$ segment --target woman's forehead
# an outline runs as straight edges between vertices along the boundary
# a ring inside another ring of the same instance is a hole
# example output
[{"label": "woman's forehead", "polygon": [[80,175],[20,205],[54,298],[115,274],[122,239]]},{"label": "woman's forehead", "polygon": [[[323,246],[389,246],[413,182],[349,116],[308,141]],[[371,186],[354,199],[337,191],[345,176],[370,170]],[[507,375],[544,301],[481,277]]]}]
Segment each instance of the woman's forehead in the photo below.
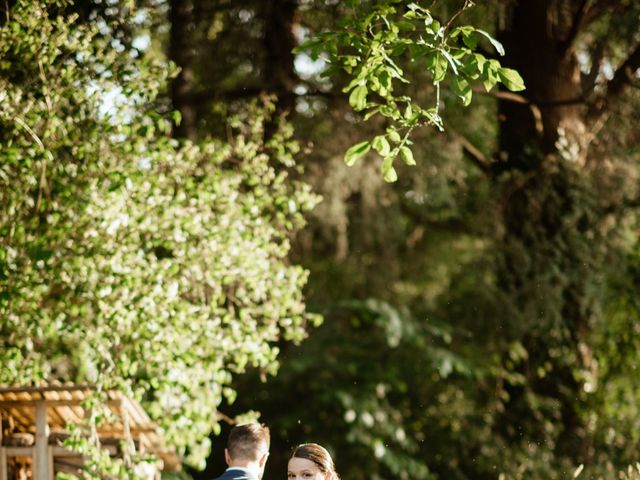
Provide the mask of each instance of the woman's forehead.
[{"label": "woman's forehead", "polygon": [[314,472],[320,472],[319,467],[312,461],[304,458],[293,457],[289,460],[288,467],[289,471],[295,471],[308,470]]}]

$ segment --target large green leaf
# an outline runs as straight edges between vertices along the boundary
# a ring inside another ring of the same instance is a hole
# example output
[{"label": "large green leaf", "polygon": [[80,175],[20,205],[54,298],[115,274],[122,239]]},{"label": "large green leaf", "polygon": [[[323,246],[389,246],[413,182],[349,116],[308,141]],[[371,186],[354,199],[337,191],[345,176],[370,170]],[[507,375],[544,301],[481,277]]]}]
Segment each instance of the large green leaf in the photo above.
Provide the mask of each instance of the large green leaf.
[{"label": "large green leaf", "polygon": [[371,141],[364,141],[354,145],[348,149],[344,156],[344,160],[347,166],[351,166],[355,163],[357,159],[363,156],[370,150],[371,146]]},{"label": "large green leaf", "polygon": [[498,74],[501,82],[511,91],[521,91],[526,88],[523,80],[521,76],[516,70],[508,68],[502,68],[498,69]]}]

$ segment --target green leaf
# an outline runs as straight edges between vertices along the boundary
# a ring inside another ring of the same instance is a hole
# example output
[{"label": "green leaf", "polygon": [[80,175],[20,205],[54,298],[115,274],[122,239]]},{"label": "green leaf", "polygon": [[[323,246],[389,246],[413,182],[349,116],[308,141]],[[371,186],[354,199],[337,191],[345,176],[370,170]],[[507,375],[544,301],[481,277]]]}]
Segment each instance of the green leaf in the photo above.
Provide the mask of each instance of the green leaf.
[{"label": "green leaf", "polygon": [[477,44],[478,40],[477,37],[474,32],[470,32],[472,33],[466,34],[463,33],[463,42],[469,49],[474,50],[477,48]]},{"label": "green leaf", "polygon": [[378,113],[379,113],[380,107],[381,106],[377,106],[377,107],[370,110],[364,115],[364,119],[365,121],[372,117],[374,115]]},{"label": "green leaf", "polygon": [[363,110],[366,106],[366,97],[368,93],[368,88],[364,85],[359,85],[352,91],[349,98],[349,102],[352,107],[357,111]]},{"label": "green leaf", "polygon": [[406,146],[402,146],[401,148],[400,146],[400,155],[405,164],[408,165],[412,166],[416,165],[416,163],[414,159],[413,154],[410,148]]},{"label": "green leaf", "polygon": [[374,138],[371,145],[380,155],[384,157],[388,155],[390,151],[390,146],[387,140],[384,136],[380,135]]},{"label": "green leaf", "polygon": [[468,82],[464,78],[458,77],[454,77],[451,84],[452,90],[462,101],[464,106],[468,106],[470,104],[472,97],[472,91],[470,86]]},{"label": "green leaf", "polygon": [[410,22],[402,20],[401,20],[397,22],[397,26],[398,26],[400,30],[407,31],[412,31],[416,28],[414,24]]},{"label": "green leaf", "polygon": [[484,65],[485,65],[487,61],[485,57],[481,54],[476,53],[475,55],[474,53],[474,58],[476,62],[478,71],[481,72],[484,70]]},{"label": "green leaf", "polygon": [[382,170],[383,177],[386,182],[391,183],[395,182],[398,178],[397,173],[393,167],[393,157],[386,156],[383,161],[381,170]]},{"label": "green leaf", "polygon": [[371,141],[365,141],[354,145],[347,150],[344,157],[345,164],[348,166],[352,166],[358,158],[363,156],[370,150],[371,146]]},{"label": "green leaf", "polygon": [[403,116],[406,120],[411,120],[413,116],[413,112],[411,103],[407,103]]},{"label": "green leaf", "polygon": [[459,65],[460,63],[452,57],[451,56],[446,50],[442,50],[441,52],[442,54],[449,63],[455,75],[459,75],[458,74],[456,63]]},{"label": "green leaf", "polygon": [[497,40],[493,38],[490,34],[485,31],[478,29],[476,29],[476,31],[486,37],[494,47],[498,53],[502,56],[506,55],[505,54],[505,51],[503,45]]},{"label": "green leaf", "polygon": [[524,81],[520,75],[517,71],[509,68],[499,68],[498,73],[500,80],[509,90],[514,91],[521,91],[525,89]]},{"label": "green leaf", "polygon": [[427,58],[427,65],[432,72],[434,79],[434,83],[438,83],[444,79],[446,74],[448,63],[445,57],[439,52],[436,52]]},{"label": "green leaf", "polygon": [[175,125],[179,126],[181,124],[182,116],[181,112],[178,110],[174,110],[171,114],[172,119],[175,124]]},{"label": "green leaf", "polygon": [[440,30],[441,26],[440,22],[437,20],[431,18],[433,17],[428,17],[425,21],[425,26],[435,34],[437,35]]},{"label": "green leaf", "polygon": [[396,130],[390,130],[387,135],[392,142],[399,143],[402,141],[401,137]]},{"label": "green leaf", "polygon": [[499,62],[495,60],[488,60],[484,65],[483,72],[481,76],[483,84],[486,90],[490,91],[500,80],[498,73],[501,68]]},{"label": "green leaf", "polygon": [[451,31],[450,37],[455,38],[462,36],[463,43],[472,50],[475,50],[477,46],[477,37],[475,34],[475,28],[469,25],[465,25],[456,28]]}]

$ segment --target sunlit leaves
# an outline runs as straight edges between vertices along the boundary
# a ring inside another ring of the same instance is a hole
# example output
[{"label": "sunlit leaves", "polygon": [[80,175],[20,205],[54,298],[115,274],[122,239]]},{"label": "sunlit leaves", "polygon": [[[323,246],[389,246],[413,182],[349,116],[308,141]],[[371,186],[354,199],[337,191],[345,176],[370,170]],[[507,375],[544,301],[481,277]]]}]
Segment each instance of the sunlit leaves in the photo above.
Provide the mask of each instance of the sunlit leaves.
[{"label": "sunlit leaves", "polygon": [[[209,449],[209,435],[218,420],[214,413],[223,398],[234,400],[233,376],[253,366],[268,374],[277,370],[278,341],[302,339],[319,318],[307,312],[302,294],[308,272],[287,260],[291,237],[304,223],[304,215],[318,200],[307,185],[287,177],[296,166],[293,156],[298,148],[287,125],[264,139],[271,106],[253,106],[231,120],[226,140],[183,145],[169,137],[170,119],[149,109],[172,67],[157,65],[118,54],[91,26],[77,24],[72,17],[58,16],[59,8],[47,9],[48,2],[18,1],[11,8],[11,22],[0,25],[0,123],[2,127],[0,158],[0,328],[0,383],[31,384],[47,381],[79,382],[120,389],[143,402],[148,414],[159,423],[168,442],[193,465],[202,466]],[[117,92],[119,101],[106,100],[107,92]]]},{"label": "sunlit leaves", "polygon": [[366,106],[366,99],[368,91],[366,86],[360,85],[353,89],[350,95],[349,100],[350,105],[357,111],[363,110]]},{"label": "sunlit leaves", "polygon": [[380,135],[375,137],[372,142],[373,149],[377,151],[379,155],[384,157],[390,154],[391,149],[388,141],[384,136]]},{"label": "sunlit leaves", "polygon": [[386,182],[395,182],[397,179],[397,174],[393,166],[393,157],[389,156],[386,156],[382,163],[381,169],[383,177]]},{"label": "sunlit leaves", "polygon": [[498,73],[500,80],[509,90],[514,91],[520,91],[525,89],[524,81],[523,80],[519,73],[515,70],[507,68],[500,68]]},{"label": "sunlit leaves", "polygon": [[401,146],[403,147],[400,147],[400,154],[402,159],[405,163],[406,164],[410,166],[416,165],[411,149],[405,146]]},{"label": "sunlit leaves", "polygon": [[[432,126],[442,130],[440,93],[442,88],[449,88],[466,107],[472,102],[472,83],[481,83],[488,92],[500,83],[512,91],[524,90],[524,83],[516,71],[502,67],[496,59],[487,60],[477,49],[480,43],[488,43],[500,56],[505,53],[502,45],[487,32],[470,25],[455,26],[436,20],[429,9],[412,2],[397,0],[385,0],[371,3],[351,2],[352,9],[335,31],[321,34],[303,44],[297,51],[308,50],[313,58],[324,52],[330,62],[331,70],[342,69],[352,78],[343,91],[349,94],[349,103],[355,111],[362,112],[365,120],[378,115],[385,117],[392,123],[392,131],[404,139],[415,127]],[[415,99],[397,93],[399,84],[412,82],[399,65],[407,54],[412,62],[419,62],[428,71],[435,87],[436,97],[431,105],[422,106]],[[394,157],[407,148],[385,148],[380,136],[372,141],[372,146],[387,163],[386,156]],[[472,6],[473,2],[468,1],[461,7],[463,11]],[[384,176],[389,181],[398,177],[390,173]],[[353,154],[347,156],[352,165]],[[452,19],[461,12],[454,12]],[[386,166],[383,171],[390,172]],[[404,109],[403,115],[398,111]]]},{"label": "sunlit leaves", "polygon": [[370,150],[371,146],[371,142],[365,141],[352,146],[349,148],[345,154],[344,159],[345,163],[349,166],[352,166],[356,161],[356,160],[364,155]]}]

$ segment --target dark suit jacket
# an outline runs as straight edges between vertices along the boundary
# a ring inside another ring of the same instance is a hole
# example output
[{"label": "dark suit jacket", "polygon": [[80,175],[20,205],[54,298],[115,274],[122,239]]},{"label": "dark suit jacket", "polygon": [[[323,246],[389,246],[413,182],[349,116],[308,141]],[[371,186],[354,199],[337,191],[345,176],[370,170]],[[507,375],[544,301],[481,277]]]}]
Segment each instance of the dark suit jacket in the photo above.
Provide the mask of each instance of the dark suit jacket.
[{"label": "dark suit jacket", "polygon": [[259,480],[254,476],[249,471],[243,468],[237,467],[230,467],[219,477],[213,480]]}]

